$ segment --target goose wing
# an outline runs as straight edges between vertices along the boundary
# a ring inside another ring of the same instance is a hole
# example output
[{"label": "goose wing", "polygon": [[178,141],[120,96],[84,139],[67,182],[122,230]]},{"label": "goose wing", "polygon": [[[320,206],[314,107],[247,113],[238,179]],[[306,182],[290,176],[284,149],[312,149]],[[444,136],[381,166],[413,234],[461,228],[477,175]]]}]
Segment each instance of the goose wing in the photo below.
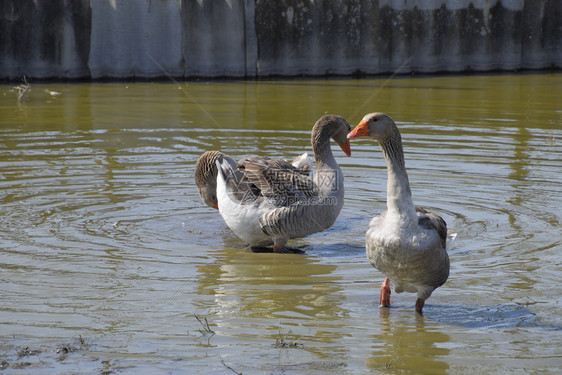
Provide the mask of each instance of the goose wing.
[{"label": "goose wing", "polygon": [[263,232],[268,236],[280,238],[290,238],[302,232],[305,227],[314,226],[313,220],[314,218],[310,216],[306,205],[297,204],[291,207],[279,207],[268,211],[259,218],[259,223]]},{"label": "goose wing", "polygon": [[266,198],[273,204],[278,207],[290,206],[306,199],[318,196],[319,192],[317,186],[311,178],[304,174],[302,170],[283,160],[251,156],[238,161],[238,169],[244,173],[244,177],[243,181],[251,183],[259,189],[260,194]]},{"label": "goose wing", "polygon": [[426,229],[434,229],[438,234],[441,241],[442,248],[446,250],[447,230],[447,226],[445,221],[441,217],[426,210],[416,205],[415,209],[418,214],[418,224]]}]

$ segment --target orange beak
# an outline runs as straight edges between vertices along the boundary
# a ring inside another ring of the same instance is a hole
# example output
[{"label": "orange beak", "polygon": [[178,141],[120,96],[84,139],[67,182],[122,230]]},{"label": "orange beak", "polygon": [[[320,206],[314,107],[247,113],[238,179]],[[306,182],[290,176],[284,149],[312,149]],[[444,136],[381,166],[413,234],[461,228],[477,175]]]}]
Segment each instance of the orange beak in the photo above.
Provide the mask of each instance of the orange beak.
[{"label": "orange beak", "polygon": [[351,153],[350,144],[349,140],[346,140],[346,142],[342,144],[340,144],[341,149],[342,149],[347,156],[351,156]]},{"label": "orange beak", "polygon": [[216,205],[212,208],[214,208],[218,210],[219,209],[218,204],[214,204]]},{"label": "orange beak", "polygon": [[368,136],[370,133],[366,120],[362,120],[347,136],[348,139],[353,138],[364,136]]}]

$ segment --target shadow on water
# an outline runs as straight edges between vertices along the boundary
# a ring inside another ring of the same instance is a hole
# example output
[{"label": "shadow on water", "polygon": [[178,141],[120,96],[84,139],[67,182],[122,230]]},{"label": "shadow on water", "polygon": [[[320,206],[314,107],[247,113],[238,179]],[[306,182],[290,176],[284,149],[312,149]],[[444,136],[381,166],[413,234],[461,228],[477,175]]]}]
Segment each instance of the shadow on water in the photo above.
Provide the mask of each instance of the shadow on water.
[{"label": "shadow on water", "polygon": [[303,248],[306,255],[325,257],[352,257],[365,256],[365,246],[361,246],[344,243],[331,243],[333,244],[314,245],[310,245]]},{"label": "shadow on water", "polygon": [[522,327],[540,327],[541,325],[536,316],[527,306],[515,304],[503,304],[494,306],[451,306],[441,305],[431,306],[424,311],[424,318],[431,319],[446,324],[461,326],[467,328],[499,328]]},{"label": "shadow on water", "polygon": [[[433,321],[442,324],[457,326],[468,328],[511,328],[518,327],[533,328],[533,327],[551,330],[562,330],[562,325],[546,324],[541,323],[537,315],[528,306],[520,304],[504,304],[489,306],[466,306],[438,305],[426,304],[423,312],[423,316],[416,314],[418,317],[428,321]],[[381,309],[381,316],[385,315],[386,319],[393,312],[405,309],[405,306],[394,306],[389,309]],[[407,307],[413,311],[413,305]]]},{"label": "shadow on water", "polygon": [[333,226],[322,232],[313,234],[303,239],[292,240],[298,247],[305,251],[305,255],[325,257],[329,258],[336,257],[364,257],[365,253],[364,238],[362,234],[356,243],[351,243],[347,240],[349,235],[355,226],[363,228],[367,226],[368,220],[363,218],[357,218],[340,218],[335,222]]}]

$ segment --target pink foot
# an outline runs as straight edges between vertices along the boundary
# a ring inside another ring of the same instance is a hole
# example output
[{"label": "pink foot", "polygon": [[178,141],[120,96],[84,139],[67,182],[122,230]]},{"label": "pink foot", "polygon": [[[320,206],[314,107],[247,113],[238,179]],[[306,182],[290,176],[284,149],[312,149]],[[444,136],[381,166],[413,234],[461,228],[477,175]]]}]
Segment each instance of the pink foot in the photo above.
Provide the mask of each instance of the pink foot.
[{"label": "pink foot", "polygon": [[416,311],[420,313],[421,313],[424,306],[425,300],[420,298],[419,297],[416,301],[415,308]]},{"label": "pink foot", "polygon": [[389,307],[390,305],[390,298],[391,292],[388,278],[385,278],[385,279],[381,286],[381,291],[379,303],[379,307]]}]

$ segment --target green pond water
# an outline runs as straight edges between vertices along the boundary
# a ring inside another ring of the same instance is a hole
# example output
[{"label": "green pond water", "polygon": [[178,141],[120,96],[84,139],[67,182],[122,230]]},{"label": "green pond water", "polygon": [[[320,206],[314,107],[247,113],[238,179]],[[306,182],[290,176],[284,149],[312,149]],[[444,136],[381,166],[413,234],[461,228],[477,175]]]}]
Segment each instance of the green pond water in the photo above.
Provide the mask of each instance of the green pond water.
[{"label": "green pond water", "polygon": [[[0,367],[5,373],[162,374],[176,373],[313,374],[414,373],[418,374],[559,373],[562,369],[562,266],[562,74],[519,74],[359,79],[228,82],[34,84],[19,101],[15,84],[0,86]],[[253,153],[290,159],[304,152],[311,153],[310,128],[325,112],[343,115],[354,127],[367,112],[386,112],[396,121],[403,136],[405,156],[415,203],[440,214],[457,237],[450,248],[451,270],[449,280],[428,299],[423,316],[414,313],[415,294],[392,294],[393,308],[378,309],[378,295],[383,276],[365,258],[364,237],[370,218],[386,209],[386,168],[378,145],[370,139],[353,141],[350,159],[333,143],[333,150],[345,176],[345,205],[336,223],[324,232],[288,243],[303,248],[305,255],[254,254],[228,228],[217,211],[202,204],[194,185],[194,167],[200,153],[216,148],[236,158]]]}]

